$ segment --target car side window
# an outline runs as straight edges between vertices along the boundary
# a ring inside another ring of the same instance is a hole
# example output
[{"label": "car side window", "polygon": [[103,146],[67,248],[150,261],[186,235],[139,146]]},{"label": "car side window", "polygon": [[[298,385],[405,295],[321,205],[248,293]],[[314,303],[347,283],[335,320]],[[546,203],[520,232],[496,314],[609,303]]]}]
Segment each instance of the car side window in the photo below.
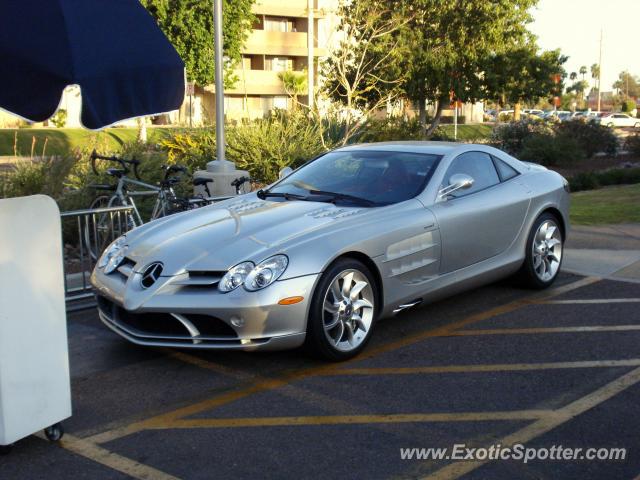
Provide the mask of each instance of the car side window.
[{"label": "car side window", "polygon": [[453,160],[444,178],[444,186],[449,185],[451,177],[456,174],[465,174],[471,176],[474,180],[473,185],[468,189],[456,191],[453,195],[455,197],[462,197],[485,189],[500,183],[500,179],[490,155],[483,152],[468,152],[460,155]]},{"label": "car side window", "polygon": [[494,163],[499,175],[501,181],[504,182],[520,174],[516,170],[505,162],[493,156],[492,157]]}]

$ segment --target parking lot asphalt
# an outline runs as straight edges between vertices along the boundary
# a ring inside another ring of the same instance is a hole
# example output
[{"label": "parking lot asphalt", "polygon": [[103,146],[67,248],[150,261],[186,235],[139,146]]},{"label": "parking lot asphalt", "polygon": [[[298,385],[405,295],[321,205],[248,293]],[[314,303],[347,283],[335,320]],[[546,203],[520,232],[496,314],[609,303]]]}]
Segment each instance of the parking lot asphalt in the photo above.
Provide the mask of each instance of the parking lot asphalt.
[{"label": "parking lot asphalt", "polygon": [[[446,299],[380,322],[365,352],[349,362],[330,364],[311,359],[299,351],[267,353],[198,352],[143,348],[127,343],[101,325],[94,310],[69,314],[69,334],[74,416],[64,423],[67,434],[58,446],[36,435],[17,443],[10,454],[0,457],[0,479],[73,479],[354,478],[437,478],[510,479],[517,478],[636,479],[640,473],[640,284],[562,273],[553,288],[541,292],[519,289],[504,281]],[[529,447],[627,448],[625,460],[532,460],[525,464],[516,460],[401,459],[401,448],[452,448],[458,443],[470,448],[521,444]]]}]

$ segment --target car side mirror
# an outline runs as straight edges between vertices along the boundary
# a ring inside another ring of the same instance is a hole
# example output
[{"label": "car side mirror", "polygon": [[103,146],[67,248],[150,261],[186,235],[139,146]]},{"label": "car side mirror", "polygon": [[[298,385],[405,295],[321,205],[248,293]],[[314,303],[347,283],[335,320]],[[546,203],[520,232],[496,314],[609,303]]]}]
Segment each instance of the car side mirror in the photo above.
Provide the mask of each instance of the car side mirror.
[{"label": "car side mirror", "polygon": [[466,174],[455,174],[450,177],[449,181],[449,185],[441,188],[438,193],[438,200],[442,201],[446,200],[448,196],[452,195],[456,191],[468,189],[472,187],[474,183],[474,179],[470,176]]},{"label": "car side mirror", "polygon": [[279,179],[282,179],[286,177],[292,173],[293,171],[293,169],[289,167],[283,167],[279,172]]}]

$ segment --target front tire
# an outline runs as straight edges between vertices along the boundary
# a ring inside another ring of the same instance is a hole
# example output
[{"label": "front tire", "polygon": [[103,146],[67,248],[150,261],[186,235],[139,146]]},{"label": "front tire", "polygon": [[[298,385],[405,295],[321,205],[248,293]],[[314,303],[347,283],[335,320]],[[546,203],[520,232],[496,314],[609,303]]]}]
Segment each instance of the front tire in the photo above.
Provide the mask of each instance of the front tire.
[{"label": "front tire", "polygon": [[354,259],[344,258],[333,263],[322,275],[313,295],[307,327],[305,345],[313,353],[325,359],[333,361],[343,361],[358,355],[365,347],[370,338],[378,311],[377,298],[377,287],[373,275],[363,263]]},{"label": "front tire", "polygon": [[550,213],[544,213],[537,218],[532,227],[527,240],[525,260],[518,274],[519,279],[528,287],[538,289],[548,288],[555,280],[559,272],[562,263],[564,239],[558,218]]}]

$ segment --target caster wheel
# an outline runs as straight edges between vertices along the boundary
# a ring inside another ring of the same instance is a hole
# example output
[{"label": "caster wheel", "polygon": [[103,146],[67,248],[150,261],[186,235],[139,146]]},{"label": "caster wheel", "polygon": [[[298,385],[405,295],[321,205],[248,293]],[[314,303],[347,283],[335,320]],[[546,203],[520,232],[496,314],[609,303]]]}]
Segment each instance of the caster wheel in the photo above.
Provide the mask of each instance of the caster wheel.
[{"label": "caster wheel", "polygon": [[0,445],[0,455],[7,455],[11,452],[13,445]]},{"label": "caster wheel", "polygon": [[45,429],[44,432],[47,439],[52,442],[56,442],[62,439],[64,434],[64,430],[61,423],[57,423]]}]

